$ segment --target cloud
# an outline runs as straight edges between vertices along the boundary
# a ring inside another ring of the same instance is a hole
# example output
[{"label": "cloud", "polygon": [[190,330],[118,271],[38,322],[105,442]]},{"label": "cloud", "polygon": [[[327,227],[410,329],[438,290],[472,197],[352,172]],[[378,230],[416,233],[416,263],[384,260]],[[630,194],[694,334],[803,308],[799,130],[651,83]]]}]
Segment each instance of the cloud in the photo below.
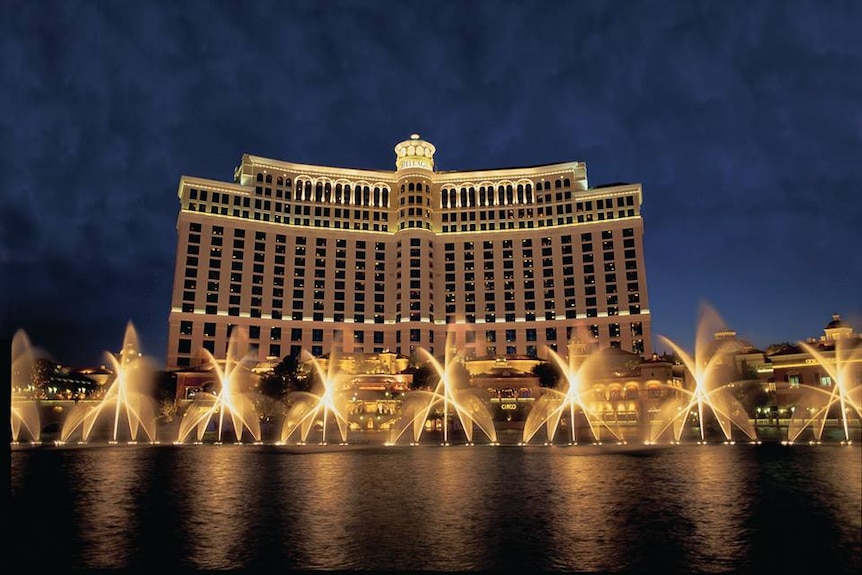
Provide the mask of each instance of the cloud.
[{"label": "cloud", "polygon": [[229,180],[243,152],[328,166],[393,169],[392,146],[415,130],[438,146],[437,166],[444,170],[515,166],[574,160],[586,161],[592,184],[626,181],[643,183],[649,285],[655,332],[682,337],[693,329],[697,300],[714,298],[729,321],[752,325],[764,339],[784,339],[782,330],[820,331],[824,309],[859,316],[862,270],[858,259],[862,133],[862,46],[853,24],[862,18],[862,5],[807,2],[682,2],[669,7],[650,2],[519,2],[419,3],[339,1],[268,2],[74,3],[13,1],[0,30],[0,44],[10,89],[0,92],[4,153],[0,159],[0,192],[3,208],[0,242],[4,302],[3,333],[24,327],[67,361],[88,363],[104,349],[119,345],[126,320],[134,319],[145,348],[164,354],[176,241],[177,185],[182,174]]}]

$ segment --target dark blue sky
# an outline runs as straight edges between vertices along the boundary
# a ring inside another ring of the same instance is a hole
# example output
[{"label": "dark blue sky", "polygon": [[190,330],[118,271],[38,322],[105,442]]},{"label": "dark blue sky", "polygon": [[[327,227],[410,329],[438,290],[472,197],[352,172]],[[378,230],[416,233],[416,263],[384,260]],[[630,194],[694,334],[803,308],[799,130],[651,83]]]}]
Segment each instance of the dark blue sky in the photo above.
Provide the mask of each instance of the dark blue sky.
[{"label": "dark blue sky", "polygon": [[2,338],[7,343],[19,328],[59,362],[78,366],[99,363],[105,350],[119,349],[127,321],[135,323],[144,353],[164,362],[176,241],[177,185],[182,174],[230,181],[243,152],[300,163],[394,170],[393,145],[415,131],[437,146],[436,163],[440,170],[493,168],[585,160],[591,185],[622,181],[643,183],[647,275],[656,347],[661,334],[692,350],[700,302],[710,303],[733,329],[757,346],[818,336],[835,311],[862,331],[862,3],[855,1],[486,1],[100,1],[2,0],[0,109],[2,224],[0,231]]}]

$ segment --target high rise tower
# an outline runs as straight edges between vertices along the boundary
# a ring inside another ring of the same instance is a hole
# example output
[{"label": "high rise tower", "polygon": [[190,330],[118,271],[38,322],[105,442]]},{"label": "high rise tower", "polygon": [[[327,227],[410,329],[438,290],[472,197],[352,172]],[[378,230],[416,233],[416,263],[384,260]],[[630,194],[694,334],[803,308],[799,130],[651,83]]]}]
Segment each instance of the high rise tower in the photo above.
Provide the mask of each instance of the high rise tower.
[{"label": "high rise tower", "polygon": [[456,347],[468,357],[525,355],[544,357],[546,345],[565,355],[569,340],[576,336],[590,348],[616,347],[642,354],[651,350],[650,320],[643,252],[640,184],[626,184],[589,188],[583,162],[568,162],[529,167],[465,171],[436,171],[433,145],[415,134],[395,146],[396,171],[349,169],[295,163],[244,155],[231,183],[185,176],[180,179],[177,258],[169,325],[168,368],[194,365],[201,347],[223,357],[232,328],[244,325],[261,359],[308,351],[315,355],[335,352],[393,352],[408,355],[420,347],[440,355],[448,332],[454,332]]}]

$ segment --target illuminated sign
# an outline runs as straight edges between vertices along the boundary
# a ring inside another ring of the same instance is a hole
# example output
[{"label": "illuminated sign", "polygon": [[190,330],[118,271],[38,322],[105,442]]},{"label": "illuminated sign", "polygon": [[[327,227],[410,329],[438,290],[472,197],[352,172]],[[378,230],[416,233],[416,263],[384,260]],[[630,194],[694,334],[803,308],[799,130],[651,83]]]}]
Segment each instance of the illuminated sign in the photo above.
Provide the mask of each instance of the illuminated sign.
[{"label": "illuminated sign", "polygon": [[517,405],[512,403],[505,403],[500,405],[501,409],[508,410],[515,410],[517,409]]},{"label": "illuminated sign", "polygon": [[399,169],[418,168],[432,170],[431,162],[427,160],[414,157],[409,157],[411,158],[404,159],[399,162]]}]

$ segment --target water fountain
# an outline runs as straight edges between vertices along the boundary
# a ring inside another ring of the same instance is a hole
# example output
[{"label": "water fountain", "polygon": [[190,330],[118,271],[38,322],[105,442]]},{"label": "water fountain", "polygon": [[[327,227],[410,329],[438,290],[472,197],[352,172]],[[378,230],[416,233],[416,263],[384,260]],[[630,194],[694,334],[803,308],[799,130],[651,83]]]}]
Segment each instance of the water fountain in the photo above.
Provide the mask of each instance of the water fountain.
[{"label": "water fountain", "polygon": [[[846,338],[835,339],[834,357],[829,358],[822,351],[810,344],[799,341],[800,346],[812,356],[818,366],[826,372],[826,386],[800,386],[800,396],[789,425],[787,441],[791,443],[797,440],[807,427],[812,430],[815,441],[820,442],[828,418],[834,417],[841,425],[843,433],[842,443],[850,443],[849,417],[852,412],[862,420],[862,387],[859,383],[859,376],[855,374],[855,368],[862,360],[862,345],[858,345],[854,339]],[[832,414],[836,409],[838,414]]]},{"label": "water fountain", "polygon": [[[227,422],[232,425],[236,442],[241,443],[245,429],[252,437],[254,442],[259,443],[261,439],[260,421],[250,392],[251,368],[256,362],[254,354],[248,352],[248,334],[243,328],[235,328],[230,337],[224,367],[220,367],[214,356],[206,349],[201,350],[206,364],[211,365],[216,375],[220,388],[216,394],[204,392],[198,393],[183,415],[180,424],[176,443],[184,443],[194,430],[196,442],[201,442],[214,416],[218,416],[216,427],[216,443],[222,443]],[[229,422],[224,419],[227,414],[230,418]]]},{"label": "water fountain", "polygon": [[38,405],[34,398],[33,371],[38,354],[24,331],[20,329],[13,335],[11,355],[11,417],[12,443],[16,444],[27,437],[31,443],[38,444],[41,440],[41,427]]},{"label": "water fountain", "polygon": [[497,437],[491,414],[486,401],[479,395],[479,391],[471,387],[468,382],[460,381],[456,369],[463,366],[455,359],[455,348],[450,344],[454,335],[450,333],[447,337],[445,357],[442,364],[425,349],[418,350],[434,369],[439,379],[433,392],[425,391],[416,391],[408,393],[403,402],[400,416],[393,426],[388,444],[395,444],[408,430],[412,432],[412,444],[418,444],[432,409],[442,405],[443,433],[443,445],[449,445],[449,420],[453,411],[461,425],[469,445],[473,444],[474,425],[479,427],[492,444],[497,444]]},{"label": "water fountain", "polygon": [[568,411],[569,426],[571,431],[569,445],[578,444],[576,418],[577,413],[583,414],[592,434],[592,442],[598,444],[602,442],[602,431],[606,430],[616,442],[623,442],[623,437],[619,431],[605,422],[602,418],[585,400],[580,391],[586,387],[589,372],[593,371],[598,354],[587,355],[574,352],[579,343],[574,340],[570,346],[567,361],[548,347],[546,351],[563,376],[563,389],[559,391],[554,389],[546,388],[526,418],[522,435],[521,445],[527,445],[543,426],[546,430],[545,444],[553,444],[562,415]]},{"label": "water fountain", "polygon": [[718,423],[727,442],[731,442],[733,426],[737,427],[752,441],[757,441],[756,432],[745,410],[733,393],[736,382],[719,383],[726,372],[729,342],[714,341],[713,335],[724,326],[722,320],[712,308],[704,304],[701,309],[696,336],[694,357],[690,356],[675,343],[664,336],[659,336],[680,358],[694,380],[694,390],[675,389],[682,396],[671,399],[662,407],[650,430],[650,441],[657,442],[668,429],[672,429],[674,441],[679,442],[685,427],[692,414],[696,415],[701,444],[706,442],[706,429],[705,408],[709,408]]},{"label": "water fountain", "polygon": [[97,422],[103,422],[107,413],[112,416],[109,432],[109,443],[118,443],[121,431],[120,421],[126,419],[129,442],[136,442],[141,431],[149,442],[156,442],[155,402],[151,393],[151,387],[153,383],[154,369],[150,361],[141,354],[137,333],[131,321],[127,323],[122,348],[118,356],[105,351],[105,356],[115,376],[102,400],[95,404],[86,400],[76,404],[64,421],[58,443],[67,443],[72,437],[80,432],[80,441],[86,443],[92,438]]},{"label": "water fountain", "polygon": [[309,436],[315,425],[321,425],[321,445],[327,445],[327,431],[331,416],[336,423],[342,444],[347,444],[348,425],[347,412],[347,398],[342,392],[342,384],[346,375],[339,370],[337,357],[331,355],[324,370],[321,360],[306,353],[315,375],[314,387],[311,392],[295,391],[288,396],[289,408],[283,424],[279,443],[284,444],[296,438],[300,444],[306,444]]}]

